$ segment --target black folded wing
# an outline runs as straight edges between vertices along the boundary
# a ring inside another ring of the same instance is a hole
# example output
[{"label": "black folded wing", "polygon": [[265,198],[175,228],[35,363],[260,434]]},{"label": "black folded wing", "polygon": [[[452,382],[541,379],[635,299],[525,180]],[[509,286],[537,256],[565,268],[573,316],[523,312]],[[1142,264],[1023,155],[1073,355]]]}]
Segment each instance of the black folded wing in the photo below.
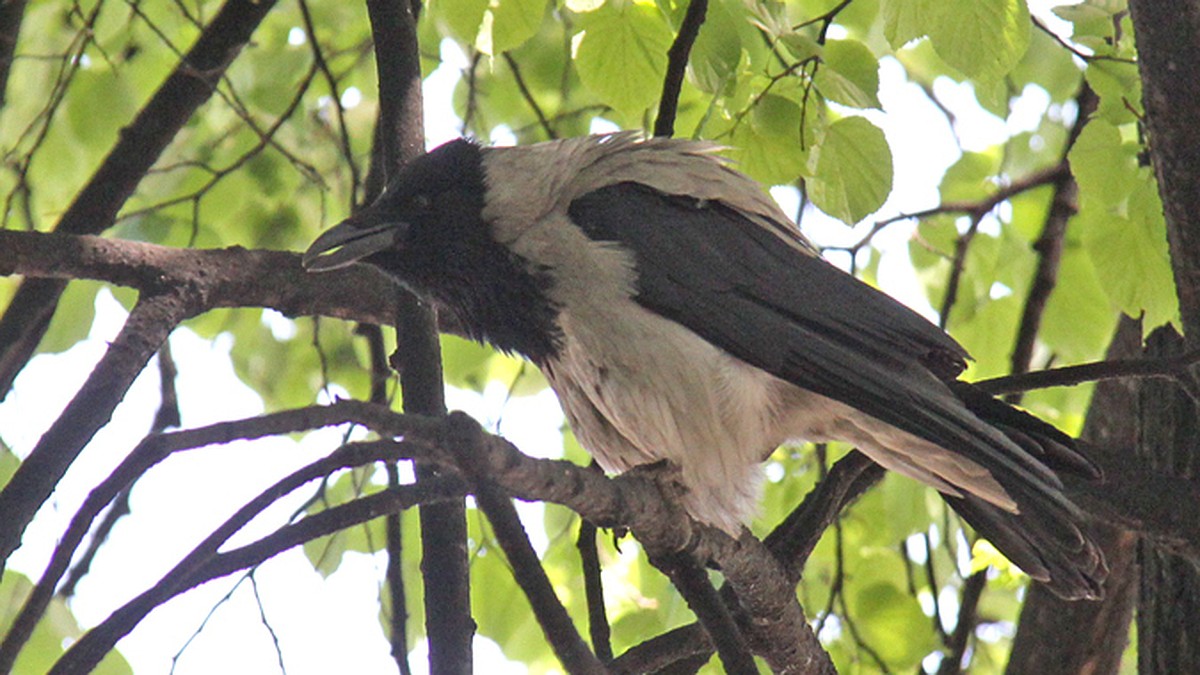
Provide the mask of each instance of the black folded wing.
[{"label": "black folded wing", "polygon": [[[662,193],[639,183],[626,182],[589,192],[571,203],[569,217],[593,239],[618,243],[633,254],[637,271],[636,300],[647,308],[686,327],[732,355],[797,386],[832,398],[904,431],[968,458],[991,472],[1024,512],[1021,521],[1042,520],[1041,531],[1065,538],[1051,555],[1075,559],[1066,566],[1097,567],[1096,554],[1074,526],[1081,517],[1077,507],[1062,495],[1060,481],[1049,467],[1094,473],[1093,465],[1075,451],[1073,441],[1048,425],[994,400],[965,402],[954,378],[965,366],[966,351],[941,330],[895,300],[834,267],[795,241],[767,228],[727,204]],[[1044,578],[1063,562],[1039,561],[1008,540],[1010,555],[1034,577]],[[978,499],[954,500],[977,521],[1002,521],[1008,515]],[[1095,580],[1080,586],[1076,575],[1058,590],[1069,595],[1093,595]],[[1009,410],[1027,427],[1014,432],[1003,423]],[[1001,420],[998,426],[982,420],[973,410]],[[1044,550],[1045,540],[1027,543]]]}]

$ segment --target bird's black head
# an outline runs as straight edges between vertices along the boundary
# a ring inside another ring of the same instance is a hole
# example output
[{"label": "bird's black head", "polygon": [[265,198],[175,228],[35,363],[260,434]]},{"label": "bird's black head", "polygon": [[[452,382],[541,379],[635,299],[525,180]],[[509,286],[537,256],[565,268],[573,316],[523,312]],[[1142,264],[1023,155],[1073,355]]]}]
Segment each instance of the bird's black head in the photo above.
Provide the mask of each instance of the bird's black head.
[{"label": "bird's black head", "polygon": [[420,294],[451,310],[471,337],[490,342],[503,350],[519,352],[537,362],[554,354],[559,339],[555,319],[558,312],[545,295],[549,280],[492,238],[491,228],[482,217],[487,195],[483,157],[486,151],[470,141],[458,139],[443,145],[407,164],[374,203],[317,237],[302,258],[305,269],[316,272],[338,269],[359,261],[375,265]]},{"label": "bird's black head", "polygon": [[361,260],[374,264],[423,291],[427,291],[425,273],[437,262],[453,262],[442,259],[464,240],[487,235],[481,217],[485,190],[480,148],[469,141],[460,139],[447,143],[407,164],[374,203],[322,234],[303,256],[303,266],[310,271],[326,271],[340,268]]}]

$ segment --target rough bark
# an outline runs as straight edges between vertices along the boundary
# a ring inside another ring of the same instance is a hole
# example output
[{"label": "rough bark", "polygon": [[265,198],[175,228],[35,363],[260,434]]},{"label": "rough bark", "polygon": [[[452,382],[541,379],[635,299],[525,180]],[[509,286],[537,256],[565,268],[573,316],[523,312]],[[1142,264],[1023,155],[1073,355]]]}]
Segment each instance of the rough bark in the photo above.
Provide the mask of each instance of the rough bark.
[{"label": "rough bark", "polygon": [[[430,647],[429,664],[431,673],[469,673],[472,669],[472,643],[476,625],[471,616],[466,514],[464,501],[422,505],[420,513],[426,630]],[[423,106],[421,91],[421,72],[416,25],[420,4],[403,0],[371,0],[367,3],[374,38],[381,107],[374,140],[375,165],[389,173],[424,152]],[[446,414],[437,318],[433,308],[406,291],[399,300],[399,311],[395,321],[397,349],[392,361],[400,375],[404,412],[438,416]],[[415,470],[420,480],[436,479],[444,473],[443,468],[418,462]]]},{"label": "rough bark", "polygon": [[[1010,675],[1032,675],[1045,673],[1101,675],[1118,672],[1122,655],[1127,644],[1137,586],[1136,547],[1138,539],[1132,532],[1110,525],[1096,524],[1095,535],[1105,553],[1110,569],[1103,600],[1098,602],[1066,602],[1037,584],[1032,586],[1023,607],[1006,672]],[[1088,443],[1107,446],[1118,452],[1131,453],[1136,440],[1135,409],[1137,403],[1132,382],[1115,380],[1098,384],[1080,438]],[[1128,358],[1140,353],[1140,324],[1126,317],[1121,323],[1108,352],[1108,358]]]},{"label": "rough bark", "polygon": [[[1139,69],[1143,87],[1144,122],[1164,210],[1173,271],[1180,302],[1181,318],[1187,341],[1170,329],[1157,330],[1148,341],[1147,351],[1151,356],[1175,353],[1196,345],[1200,329],[1200,74],[1200,0],[1131,0],[1129,4],[1139,48]],[[1191,563],[1144,542],[1140,547],[1141,587],[1138,610],[1139,668],[1140,673],[1200,673],[1200,577]],[[1148,381],[1139,386],[1139,454],[1149,466],[1177,476],[1195,480],[1200,448],[1197,406],[1175,383]]]}]

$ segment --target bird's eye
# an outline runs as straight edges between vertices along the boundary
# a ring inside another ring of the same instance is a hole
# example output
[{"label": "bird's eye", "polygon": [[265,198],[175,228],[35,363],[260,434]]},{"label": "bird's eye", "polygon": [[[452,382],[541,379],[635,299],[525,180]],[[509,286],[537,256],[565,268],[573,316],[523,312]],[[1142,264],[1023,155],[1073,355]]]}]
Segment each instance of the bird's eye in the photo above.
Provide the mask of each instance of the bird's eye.
[{"label": "bird's eye", "polygon": [[414,208],[420,211],[427,211],[431,206],[431,200],[428,195],[422,194],[418,194],[413,197],[412,204]]}]

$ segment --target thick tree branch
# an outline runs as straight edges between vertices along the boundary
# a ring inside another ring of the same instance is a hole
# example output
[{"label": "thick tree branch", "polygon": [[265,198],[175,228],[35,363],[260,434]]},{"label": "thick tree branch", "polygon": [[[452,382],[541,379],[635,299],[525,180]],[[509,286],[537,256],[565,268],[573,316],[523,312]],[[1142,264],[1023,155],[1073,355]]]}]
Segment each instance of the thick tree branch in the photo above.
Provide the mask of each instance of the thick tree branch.
[{"label": "thick tree branch", "polygon": [[1143,86],[1144,121],[1167,226],[1167,235],[1185,335],[1194,349],[1200,334],[1200,105],[1200,54],[1196,40],[1200,26],[1200,4],[1192,0],[1159,1],[1131,0],[1129,6],[1139,46],[1138,66]]},{"label": "thick tree branch", "polygon": [[[469,565],[465,504],[460,502],[423,506],[420,511],[426,628],[430,647],[430,671],[437,673],[470,673],[472,666],[472,644],[475,626],[470,611]],[[420,3],[403,0],[368,0],[367,4],[374,40],[379,89],[380,113],[376,127],[373,169],[384,168],[389,174],[424,153],[423,109],[421,95],[421,71],[416,24]],[[436,310],[406,291],[398,295],[398,309],[394,322],[398,346],[391,363],[400,374],[404,412],[436,416],[446,413]],[[417,462],[416,473],[422,480],[439,476],[439,468]]]},{"label": "thick tree branch", "polygon": [[[845,508],[881,479],[885,472],[881,467],[859,452],[852,452],[837,462],[826,476],[764,541],[771,555],[783,568],[791,584],[798,582],[805,563],[823,533]],[[713,652],[713,644],[699,624],[689,624],[646,641],[628,650],[611,664],[614,672],[623,673],[653,672],[683,661],[698,657],[708,658]]]},{"label": "thick tree branch", "polygon": [[[250,39],[251,34],[275,4],[275,0],[228,0],[191,49],[130,125],[123,129],[116,143],[99,168],[63,215],[55,229],[60,232],[75,234],[97,234],[110,226],[121,208],[158,157],[192,115],[211,95],[225,70]],[[8,393],[16,376],[31,357],[46,331],[65,285],[64,280],[39,279],[23,282],[0,321],[0,401]]]},{"label": "thick tree branch", "polygon": [[[129,497],[134,483],[130,483],[124,487],[112,502],[110,507],[89,541],[87,548],[78,561],[73,564],[58,593],[61,597],[68,598],[74,595],[75,589],[80,580],[87,574],[96,555],[107,540],[112,530],[120,519],[130,514]],[[171,354],[169,340],[164,342],[157,355],[160,386],[160,405],[151,426],[150,435],[155,435],[180,424],[180,415],[176,390],[177,369]]]},{"label": "thick tree branch", "polygon": [[[1138,69],[1142,84],[1145,129],[1162,204],[1184,339],[1165,327],[1154,331],[1147,341],[1147,353],[1158,357],[1200,348],[1200,105],[1200,49],[1196,49],[1200,26],[1200,3],[1195,0],[1130,0],[1129,7],[1138,46]],[[1200,574],[1193,562],[1142,543],[1139,548],[1140,582],[1137,622],[1139,672],[1149,675],[1200,671],[1200,642],[1194,629],[1200,610]],[[1167,383],[1149,380],[1139,384],[1140,426],[1137,453],[1142,462],[1192,483],[1200,476],[1200,406]]]},{"label": "thick tree branch", "polygon": [[391,323],[400,286],[379,271],[364,264],[318,276],[303,271],[298,254],[274,251],[252,251],[237,247],[204,250],[180,249],[144,243],[95,237],[0,230],[0,274],[62,280],[93,279],[152,293],[165,288],[195,288],[201,312],[216,308],[249,307],[269,307],[289,316],[320,315],[360,322]]},{"label": "thick tree branch", "polygon": [[[1010,363],[1010,374],[1026,373],[1031,367],[1033,353],[1042,318],[1050,296],[1057,284],[1057,276],[1068,222],[1077,209],[1076,204],[1078,186],[1071,173],[1063,173],[1052,182],[1053,192],[1041,235],[1033,246],[1038,260],[1033,279],[1026,297]],[[1064,159],[1096,107],[1098,99],[1085,80],[1075,98],[1079,110],[1062,152]]]},{"label": "thick tree branch", "polygon": [[[1118,672],[1126,643],[1137,592],[1136,547],[1137,536],[1134,532],[1099,523],[1093,530],[1094,538],[1103,550],[1110,572],[1105,581],[1103,600],[1096,602],[1072,602],[1062,600],[1038,584],[1031,585],[1023,606],[1005,675],[1039,675],[1043,673],[1059,673],[1063,675],[1104,675]],[[1128,455],[1136,442],[1135,400],[1132,382],[1105,382],[1096,387],[1080,439],[1092,445],[1119,448],[1118,452]],[[1108,352],[1109,358],[1137,354],[1141,349],[1141,328],[1138,322],[1123,317]]]}]

